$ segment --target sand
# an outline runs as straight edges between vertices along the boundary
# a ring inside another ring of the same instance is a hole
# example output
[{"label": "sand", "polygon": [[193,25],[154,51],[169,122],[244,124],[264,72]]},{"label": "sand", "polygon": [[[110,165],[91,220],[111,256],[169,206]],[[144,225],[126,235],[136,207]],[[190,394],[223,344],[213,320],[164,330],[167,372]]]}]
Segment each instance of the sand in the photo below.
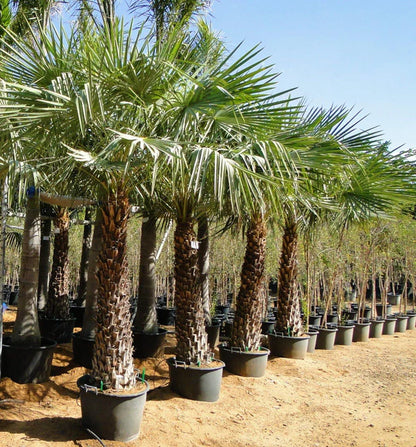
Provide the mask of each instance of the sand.
[{"label": "sand", "polygon": [[[336,346],[332,351],[316,351],[302,360],[270,358],[265,376],[261,378],[246,378],[233,375],[224,371],[220,399],[216,403],[197,402],[184,399],[170,391],[167,366],[164,358],[150,359],[144,362],[135,361],[138,368],[145,368],[151,391],[146,404],[139,438],[127,444],[104,440],[105,446],[176,447],[212,446],[233,447],[332,447],[336,446],[381,447],[416,447],[416,331],[407,331],[349,346]],[[0,380],[0,446],[71,446],[90,447],[101,445],[82,428],[76,380],[87,371],[72,362],[71,344],[63,344],[55,352],[50,382],[42,384],[19,385],[6,378]],[[171,353],[174,340],[171,334],[166,352]],[[5,315],[9,320],[14,317],[9,310]]]}]

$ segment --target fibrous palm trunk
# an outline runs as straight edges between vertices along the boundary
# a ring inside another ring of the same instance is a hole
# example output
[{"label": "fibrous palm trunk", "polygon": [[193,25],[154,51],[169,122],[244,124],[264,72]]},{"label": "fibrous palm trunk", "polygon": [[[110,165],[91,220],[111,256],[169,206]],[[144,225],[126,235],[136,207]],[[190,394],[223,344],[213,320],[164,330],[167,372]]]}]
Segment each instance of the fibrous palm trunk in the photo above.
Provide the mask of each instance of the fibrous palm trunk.
[{"label": "fibrous palm trunk", "polygon": [[136,316],[133,325],[135,331],[150,334],[157,333],[158,327],[157,323],[156,304],[156,274],[155,269],[156,247],[156,238],[157,234],[156,227],[156,220],[153,216],[143,220],[141,230],[140,265],[139,274],[138,303]]},{"label": "fibrous palm trunk", "polygon": [[241,273],[241,282],[239,292],[236,301],[236,312],[232,329],[232,333],[230,343],[231,347],[238,347],[244,350],[252,351],[257,350],[260,346],[263,300],[261,289],[264,277],[265,258],[266,246],[266,224],[261,216],[257,216],[252,218],[246,233],[247,242],[244,260]]},{"label": "fibrous palm trunk", "polygon": [[302,334],[302,323],[300,309],[299,295],[297,286],[298,264],[298,244],[297,223],[292,219],[287,219],[285,223],[278,276],[278,296],[276,324],[276,330],[282,332],[286,335],[297,336]]},{"label": "fibrous palm trunk", "polygon": [[97,321],[94,350],[92,362],[92,375],[98,382],[102,381],[104,387],[116,390],[131,389],[135,384],[135,375],[133,361],[133,346],[130,317],[129,285],[126,242],[129,211],[129,202],[125,193],[120,189],[116,194],[111,194],[107,203],[102,206],[103,226],[102,248],[98,258],[97,270],[98,284],[97,309]]},{"label": "fibrous palm trunk", "polygon": [[196,243],[196,235],[194,231],[192,219],[178,220],[174,236],[175,258],[175,294],[176,316],[177,350],[176,348],[177,359],[188,364],[193,363],[198,364],[198,363],[210,361],[211,355],[208,344],[204,318],[200,285],[199,279],[198,256],[197,249],[194,244]]},{"label": "fibrous palm trunk", "polygon": [[22,247],[21,261],[19,283],[19,298],[17,314],[12,339],[12,344],[40,345],[40,334],[38,322],[37,303],[38,274],[40,253],[40,220],[39,197],[32,189],[27,201]]},{"label": "fibrous palm trunk", "polygon": [[69,318],[69,259],[68,255],[69,247],[69,227],[70,223],[69,212],[67,208],[59,207],[54,221],[55,233],[54,246],[53,261],[49,285],[48,298],[45,311],[48,318],[65,319]]},{"label": "fibrous palm trunk", "polygon": [[198,219],[198,239],[199,243],[198,256],[198,262],[200,274],[200,278],[202,299],[204,316],[205,322],[207,325],[211,324],[211,319],[210,308],[211,302],[210,298],[209,275],[209,268],[210,264],[209,255],[209,229],[207,217],[204,215]]},{"label": "fibrous palm trunk", "polygon": [[83,232],[83,239],[81,257],[79,272],[79,287],[78,287],[76,303],[78,305],[85,305],[85,300],[87,287],[88,277],[88,272],[89,252],[91,248],[92,238],[92,225],[90,221],[92,216],[92,212],[90,207],[85,208],[85,220]]}]

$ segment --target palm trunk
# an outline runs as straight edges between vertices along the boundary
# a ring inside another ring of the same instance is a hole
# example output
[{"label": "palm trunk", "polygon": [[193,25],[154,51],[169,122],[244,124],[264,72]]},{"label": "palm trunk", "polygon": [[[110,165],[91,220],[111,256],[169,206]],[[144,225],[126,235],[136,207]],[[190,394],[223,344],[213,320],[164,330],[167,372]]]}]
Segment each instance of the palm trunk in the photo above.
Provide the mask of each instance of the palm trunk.
[{"label": "palm trunk", "polygon": [[41,236],[40,259],[39,268],[38,291],[38,310],[44,310],[47,301],[48,285],[48,279],[50,263],[50,249],[51,219],[47,218],[41,221]]},{"label": "palm trunk", "polygon": [[276,323],[276,330],[292,336],[297,336],[301,334],[302,330],[302,322],[300,312],[300,307],[298,290],[297,286],[298,264],[298,242],[297,225],[295,221],[291,219],[287,219],[285,223],[278,276],[278,309]]},{"label": "palm trunk", "polygon": [[260,348],[263,301],[261,293],[261,289],[264,279],[264,275],[266,244],[266,226],[262,216],[255,216],[251,221],[246,236],[247,242],[244,260],[241,273],[241,282],[239,291],[236,302],[236,312],[233,325],[231,339],[230,343],[231,347],[238,347],[244,350],[254,351]]},{"label": "palm trunk", "polygon": [[131,329],[130,314],[129,285],[126,242],[129,211],[129,201],[124,191],[119,190],[117,194],[111,194],[107,203],[102,206],[103,226],[102,248],[98,258],[97,270],[98,282],[97,311],[97,323],[94,350],[92,361],[92,375],[98,382],[102,381],[105,388],[110,388],[116,390],[131,389],[135,384],[135,375],[133,361],[133,343]]},{"label": "palm trunk", "polygon": [[37,304],[38,273],[39,269],[40,247],[40,220],[39,197],[35,193],[33,196],[29,196],[27,202],[22,247],[21,262],[19,282],[19,298],[17,314],[12,337],[12,344],[36,345],[40,345],[40,334],[38,321]]},{"label": "palm trunk", "polygon": [[198,239],[199,243],[198,258],[198,264],[200,273],[200,277],[203,309],[205,322],[207,325],[211,324],[211,315],[210,308],[211,302],[210,298],[209,275],[209,268],[210,264],[209,253],[209,229],[207,216],[205,216],[198,218]]},{"label": "palm trunk", "polygon": [[156,227],[156,219],[150,216],[147,220],[143,219],[141,230],[140,265],[139,275],[138,304],[137,311],[133,326],[135,331],[150,334],[157,333],[158,329],[156,309],[156,279],[155,268],[156,246],[156,238],[157,234]]},{"label": "palm trunk", "polygon": [[85,310],[82,329],[81,336],[87,338],[95,338],[96,322],[97,298],[98,292],[98,284],[97,271],[98,257],[102,247],[102,239],[103,235],[102,226],[103,219],[101,210],[97,208],[94,230],[92,239],[91,248],[89,251],[88,274],[88,280],[86,290]]},{"label": "palm trunk", "polygon": [[53,261],[49,285],[48,298],[45,311],[48,318],[63,319],[69,318],[69,260],[68,256],[69,244],[69,226],[70,222],[68,209],[60,207],[54,220],[55,233],[54,246]]},{"label": "palm trunk", "polygon": [[83,232],[83,238],[81,258],[79,272],[79,287],[78,287],[76,303],[77,305],[81,306],[85,305],[86,294],[88,278],[88,272],[89,252],[91,248],[92,238],[91,236],[92,232],[92,225],[91,223],[92,211],[90,207],[85,208],[85,222]]},{"label": "palm trunk", "polygon": [[193,243],[196,242],[196,237],[193,227],[192,219],[188,218],[177,222],[174,238],[175,254],[175,294],[176,316],[177,350],[176,348],[177,359],[188,364],[210,361],[211,355],[208,344],[204,318],[200,285],[199,279],[198,256],[197,249],[193,247]]}]

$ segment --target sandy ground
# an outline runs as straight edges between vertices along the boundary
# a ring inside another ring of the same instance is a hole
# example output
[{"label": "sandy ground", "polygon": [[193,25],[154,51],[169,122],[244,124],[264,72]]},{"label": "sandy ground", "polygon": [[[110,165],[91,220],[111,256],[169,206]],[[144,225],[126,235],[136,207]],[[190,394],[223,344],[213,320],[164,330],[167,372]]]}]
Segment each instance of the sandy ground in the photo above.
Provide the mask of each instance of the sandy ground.
[{"label": "sandy ground", "polygon": [[[152,392],[148,396],[139,438],[127,445],[145,447],[192,447],[196,446],[251,447],[330,447],[337,446],[416,447],[416,331],[409,331],[347,346],[337,346],[331,351],[317,351],[303,360],[270,358],[265,376],[261,378],[244,378],[224,372],[219,402],[209,403],[186,400],[171,392],[168,386],[168,370],[163,358],[137,363],[138,368],[145,367]],[[60,345],[54,357],[52,375],[49,382],[42,384],[19,385],[6,378],[0,380],[0,446],[66,446],[95,447],[101,444],[82,429],[76,381],[86,371],[71,360],[71,345]],[[104,445],[115,447],[127,444],[118,442],[104,441]],[[8,311],[5,318],[13,319],[12,311]],[[168,344],[173,345],[172,335]]]}]

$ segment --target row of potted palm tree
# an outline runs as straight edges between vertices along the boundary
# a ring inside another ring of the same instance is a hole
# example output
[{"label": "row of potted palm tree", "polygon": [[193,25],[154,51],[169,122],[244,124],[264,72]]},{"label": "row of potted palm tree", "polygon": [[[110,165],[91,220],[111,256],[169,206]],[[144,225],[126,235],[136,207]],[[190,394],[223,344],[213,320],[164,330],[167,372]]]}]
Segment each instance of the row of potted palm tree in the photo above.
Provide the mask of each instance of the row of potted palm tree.
[{"label": "row of potted palm tree", "polygon": [[[407,199],[411,191],[402,176],[396,177],[406,165],[404,158],[392,158],[380,144],[378,133],[352,131],[347,110],[316,111],[305,115],[303,106],[281,94],[273,93],[276,75],[261,59],[257,47],[239,56],[236,51],[229,54],[203,22],[193,36],[181,26],[156,30],[156,39],[143,28],[137,32],[107,14],[102,27],[84,27],[68,31],[53,28],[32,33],[30,43],[9,31],[1,53],[1,135],[5,150],[4,165],[30,166],[37,176],[25,177],[32,185],[27,202],[27,237],[22,256],[21,300],[30,304],[20,306],[11,343],[39,343],[35,296],[36,270],[25,271],[26,264],[38,265],[39,231],[31,235],[39,221],[39,188],[61,195],[88,196],[99,204],[96,259],[92,264],[87,299],[97,324],[84,323],[83,336],[95,339],[91,375],[80,382],[87,409],[82,419],[89,426],[98,404],[91,401],[90,387],[134,392],[137,379],[133,364],[133,341],[131,331],[126,236],[131,204],[139,205],[147,219],[143,229],[152,232],[160,216],[175,221],[175,301],[177,309],[177,358],[171,361],[172,386],[182,394],[188,395],[188,373],[209,368],[213,355],[207,342],[200,262],[195,222],[208,215],[233,216],[246,222],[247,246],[237,303],[237,311],[228,352],[259,352],[261,316],[258,293],[263,280],[267,222],[281,222],[285,229],[280,272],[279,329],[292,335],[301,335],[299,305],[296,287],[296,242],[298,226],[308,211],[316,222],[328,215],[345,225],[346,219],[378,212],[381,206],[392,204],[398,198]],[[142,292],[152,305],[155,291],[151,288]],[[394,180],[387,190],[380,180]],[[153,246],[146,256],[151,266]],[[371,181],[377,172],[377,189]],[[154,320],[147,330],[154,331]],[[359,212],[351,209],[360,204]],[[25,281],[24,272],[32,277]],[[16,176],[24,178],[21,169]],[[204,393],[198,386],[195,393]]]}]

